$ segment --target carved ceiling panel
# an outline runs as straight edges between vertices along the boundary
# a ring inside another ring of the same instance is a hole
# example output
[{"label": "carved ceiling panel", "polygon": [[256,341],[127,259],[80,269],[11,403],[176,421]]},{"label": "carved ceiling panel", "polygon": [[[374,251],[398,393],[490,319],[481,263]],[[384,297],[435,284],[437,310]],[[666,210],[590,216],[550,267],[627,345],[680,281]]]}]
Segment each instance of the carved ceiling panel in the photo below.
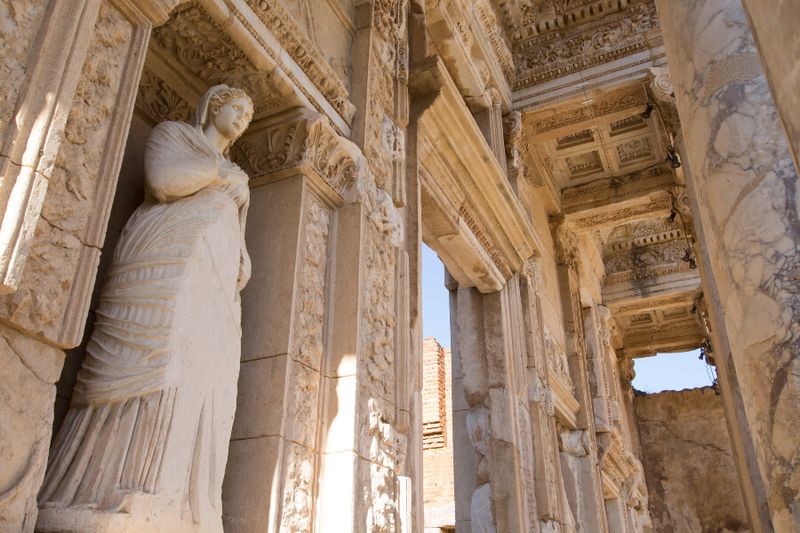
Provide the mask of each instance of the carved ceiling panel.
[{"label": "carved ceiling panel", "polygon": [[598,91],[557,106],[525,113],[523,121],[534,163],[539,173],[545,175],[560,190],[584,184],[599,179],[624,176],[662,162],[666,156],[667,134],[656,120],[641,116],[647,102],[647,95],[641,82],[614,90]]}]

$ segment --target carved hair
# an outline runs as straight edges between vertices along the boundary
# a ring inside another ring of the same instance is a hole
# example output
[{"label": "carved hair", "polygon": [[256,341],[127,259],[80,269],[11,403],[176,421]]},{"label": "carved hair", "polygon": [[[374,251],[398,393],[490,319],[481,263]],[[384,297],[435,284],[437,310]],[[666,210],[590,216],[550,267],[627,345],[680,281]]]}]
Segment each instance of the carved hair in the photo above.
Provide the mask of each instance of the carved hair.
[{"label": "carved hair", "polygon": [[252,108],[253,102],[247,93],[241,89],[221,84],[213,86],[208,90],[200,101],[196,110],[195,119],[195,126],[203,128],[206,124],[210,115],[214,115],[227,103],[237,98],[246,98],[250,103]]},{"label": "carved hair", "polygon": [[233,87],[227,87],[217,91],[211,95],[208,104],[208,108],[212,115],[216,115],[221,108],[227,103],[237,98],[244,98],[250,102],[251,107],[253,107],[253,102],[247,93],[241,89]]}]

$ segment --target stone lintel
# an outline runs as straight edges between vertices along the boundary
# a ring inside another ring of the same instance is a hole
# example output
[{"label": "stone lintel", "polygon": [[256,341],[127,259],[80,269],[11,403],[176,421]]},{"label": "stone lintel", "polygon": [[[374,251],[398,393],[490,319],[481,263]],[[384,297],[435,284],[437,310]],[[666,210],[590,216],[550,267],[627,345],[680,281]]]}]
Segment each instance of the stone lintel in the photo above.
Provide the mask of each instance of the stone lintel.
[{"label": "stone lintel", "polygon": [[[426,101],[426,107],[416,110],[415,120],[419,123],[419,158],[421,163],[423,187],[430,189],[438,188],[442,193],[430,196],[451,223],[449,229],[434,229],[432,237],[436,239],[454,234],[458,225],[465,224],[489,255],[505,281],[521,269],[524,262],[541,249],[521,203],[516,197],[504,171],[474,120],[461,95],[438,56],[428,59],[412,77],[411,84],[420,101]],[[475,261],[483,262],[479,253],[472,257],[464,257],[458,261],[465,267],[460,269],[448,264],[448,268],[455,277],[455,270],[471,270]],[[482,293],[497,290],[496,286],[473,279],[463,279],[464,286],[477,286]],[[435,241],[430,243],[438,252],[441,245]]]}]

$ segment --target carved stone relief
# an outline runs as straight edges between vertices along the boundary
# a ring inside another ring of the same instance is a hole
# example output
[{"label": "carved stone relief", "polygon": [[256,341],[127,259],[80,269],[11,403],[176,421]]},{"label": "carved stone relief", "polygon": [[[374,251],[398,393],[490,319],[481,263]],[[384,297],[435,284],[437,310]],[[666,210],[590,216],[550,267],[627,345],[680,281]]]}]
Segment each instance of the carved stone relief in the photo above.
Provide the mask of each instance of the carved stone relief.
[{"label": "carved stone relief", "polygon": [[278,111],[285,103],[271,80],[270,73],[258,70],[251,60],[232,40],[223,28],[211,18],[197,2],[190,2],[180,6],[175,10],[167,23],[153,30],[151,47],[156,47],[159,55],[169,61],[174,58],[172,67],[179,71],[183,70],[207,84],[223,83],[244,89],[253,98],[256,116],[262,116]]},{"label": "carved stone relief", "polygon": [[285,177],[287,170],[306,167],[325,184],[333,198],[340,202],[351,187],[359,188],[358,177],[364,175],[366,168],[364,157],[354,144],[340,136],[320,114],[306,110],[294,110],[253,125],[250,130],[233,149],[233,158],[241,164],[255,182]]},{"label": "carved stone relief", "polygon": [[[524,37],[518,33],[519,37],[514,44],[515,61],[519,72],[515,84],[515,89],[519,90],[610,61],[649,49],[649,44],[646,38],[647,31],[658,28],[658,17],[652,0],[633,0],[623,12],[608,15],[596,21],[589,22],[571,29],[551,31],[528,37]],[[531,10],[527,10],[529,14],[535,17]]]}]

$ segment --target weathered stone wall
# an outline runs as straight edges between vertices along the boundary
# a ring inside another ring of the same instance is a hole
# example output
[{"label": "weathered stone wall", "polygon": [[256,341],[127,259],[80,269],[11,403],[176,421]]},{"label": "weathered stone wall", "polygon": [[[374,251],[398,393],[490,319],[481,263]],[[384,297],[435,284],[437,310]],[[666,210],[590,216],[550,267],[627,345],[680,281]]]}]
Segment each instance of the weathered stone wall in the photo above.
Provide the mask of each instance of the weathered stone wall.
[{"label": "weathered stone wall", "polygon": [[667,533],[700,532],[740,532],[749,531],[744,507],[720,397],[708,388],[637,395],[634,402],[638,425],[642,457],[649,494],[649,503],[655,531]]}]

